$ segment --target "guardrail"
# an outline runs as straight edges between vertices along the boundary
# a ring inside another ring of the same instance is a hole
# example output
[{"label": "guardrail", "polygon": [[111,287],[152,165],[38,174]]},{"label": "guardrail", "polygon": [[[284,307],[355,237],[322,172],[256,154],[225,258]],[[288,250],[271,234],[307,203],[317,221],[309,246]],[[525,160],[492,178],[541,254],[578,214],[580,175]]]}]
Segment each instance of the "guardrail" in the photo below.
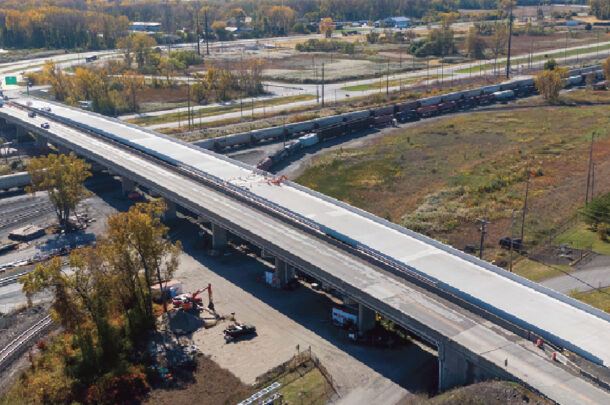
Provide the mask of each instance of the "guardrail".
[{"label": "guardrail", "polygon": [[[427,277],[390,257],[357,242],[348,237],[253,193],[244,187],[233,184],[189,165],[178,164],[170,158],[164,159],[162,155],[147,150],[143,147],[97,129],[77,123],[72,120],[47,112],[34,109],[38,113],[60,122],[120,147],[172,170],[181,173],[187,177],[221,192],[233,196],[238,200],[257,207],[270,214],[293,225],[297,226],[312,234],[323,238],[334,246],[346,248],[353,254],[404,278],[450,301],[459,305],[475,314],[491,321],[530,341],[540,337],[541,331],[513,322],[512,317],[491,312],[489,308],[476,301],[472,302],[456,294],[450,289],[445,289],[445,285]],[[266,177],[265,173],[254,168],[253,172]],[[33,110],[29,107],[18,105],[22,110]],[[562,340],[555,336],[556,340]]]}]

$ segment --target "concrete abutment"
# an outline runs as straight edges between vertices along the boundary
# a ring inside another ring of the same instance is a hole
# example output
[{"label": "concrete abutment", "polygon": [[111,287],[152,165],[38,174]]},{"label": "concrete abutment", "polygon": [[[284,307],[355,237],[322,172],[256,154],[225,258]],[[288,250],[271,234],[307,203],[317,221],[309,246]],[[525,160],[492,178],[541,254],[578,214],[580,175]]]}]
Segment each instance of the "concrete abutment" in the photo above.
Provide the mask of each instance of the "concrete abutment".
[{"label": "concrete abutment", "polygon": [[220,226],[216,224],[212,223],[212,247],[216,250],[225,248],[227,246],[228,238],[228,231]]}]

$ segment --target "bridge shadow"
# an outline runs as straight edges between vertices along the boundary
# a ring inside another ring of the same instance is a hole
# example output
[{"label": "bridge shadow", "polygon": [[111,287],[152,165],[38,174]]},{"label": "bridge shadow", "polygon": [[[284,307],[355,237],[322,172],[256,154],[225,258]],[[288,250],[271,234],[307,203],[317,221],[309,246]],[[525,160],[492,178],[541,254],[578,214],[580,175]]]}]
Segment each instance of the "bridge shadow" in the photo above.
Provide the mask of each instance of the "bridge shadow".
[{"label": "bridge shadow", "polygon": [[[362,346],[353,343],[348,339],[347,331],[333,326],[331,320],[332,307],[337,304],[326,294],[303,286],[293,291],[275,289],[264,282],[264,271],[270,269],[252,254],[248,254],[232,248],[227,249],[227,255],[212,257],[206,252],[197,247],[198,237],[201,227],[188,218],[180,217],[166,222],[170,229],[169,233],[171,238],[182,242],[184,252],[218,275],[329,342],[344,352],[410,392],[435,394],[438,386],[438,360],[435,355],[416,344],[410,343],[390,349]],[[97,173],[86,182],[87,188],[98,195],[105,203],[120,212],[125,212],[138,201],[128,200],[122,194],[120,181],[106,173]],[[246,243],[233,236],[235,246]],[[259,252],[257,248],[252,247],[248,252]],[[190,214],[179,208],[178,212]]]},{"label": "bridge shadow", "polygon": [[[196,240],[200,226],[180,217],[172,222],[172,234],[183,243],[183,251],[215,273],[332,344],[380,374],[411,392],[433,394],[437,392],[438,382],[438,360],[435,355],[416,344],[408,342],[391,349],[357,345],[349,340],[346,331],[332,325],[331,318],[332,307],[338,305],[327,294],[302,286],[293,291],[275,289],[265,283],[264,271],[269,269],[251,253],[247,254],[229,247],[226,255],[211,258],[206,252],[196,248]],[[249,251],[254,252],[259,249],[254,248]],[[234,238],[237,244],[242,242]]]}]

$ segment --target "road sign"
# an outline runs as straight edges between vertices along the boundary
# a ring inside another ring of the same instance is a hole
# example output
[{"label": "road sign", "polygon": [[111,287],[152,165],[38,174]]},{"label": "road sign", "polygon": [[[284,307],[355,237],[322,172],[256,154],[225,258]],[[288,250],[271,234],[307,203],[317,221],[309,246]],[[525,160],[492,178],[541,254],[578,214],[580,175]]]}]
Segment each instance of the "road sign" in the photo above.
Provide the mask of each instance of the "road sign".
[{"label": "road sign", "polygon": [[6,85],[17,85],[17,77],[15,76],[6,76],[5,79]]}]

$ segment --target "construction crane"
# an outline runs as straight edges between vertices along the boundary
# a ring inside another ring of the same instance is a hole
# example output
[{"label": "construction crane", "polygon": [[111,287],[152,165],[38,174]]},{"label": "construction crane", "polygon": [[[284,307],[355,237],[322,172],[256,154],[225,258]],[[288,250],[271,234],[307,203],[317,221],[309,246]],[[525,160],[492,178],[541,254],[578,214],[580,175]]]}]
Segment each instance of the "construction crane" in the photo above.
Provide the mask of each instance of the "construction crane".
[{"label": "construction crane", "polygon": [[179,295],[172,300],[175,307],[179,307],[185,310],[190,310],[199,305],[202,304],[202,298],[198,295],[207,290],[208,292],[208,297],[209,301],[208,305],[208,309],[214,311],[214,307],[212,293],[211,283],[208,283],[208,285],[199,289],[196,292]]}]

